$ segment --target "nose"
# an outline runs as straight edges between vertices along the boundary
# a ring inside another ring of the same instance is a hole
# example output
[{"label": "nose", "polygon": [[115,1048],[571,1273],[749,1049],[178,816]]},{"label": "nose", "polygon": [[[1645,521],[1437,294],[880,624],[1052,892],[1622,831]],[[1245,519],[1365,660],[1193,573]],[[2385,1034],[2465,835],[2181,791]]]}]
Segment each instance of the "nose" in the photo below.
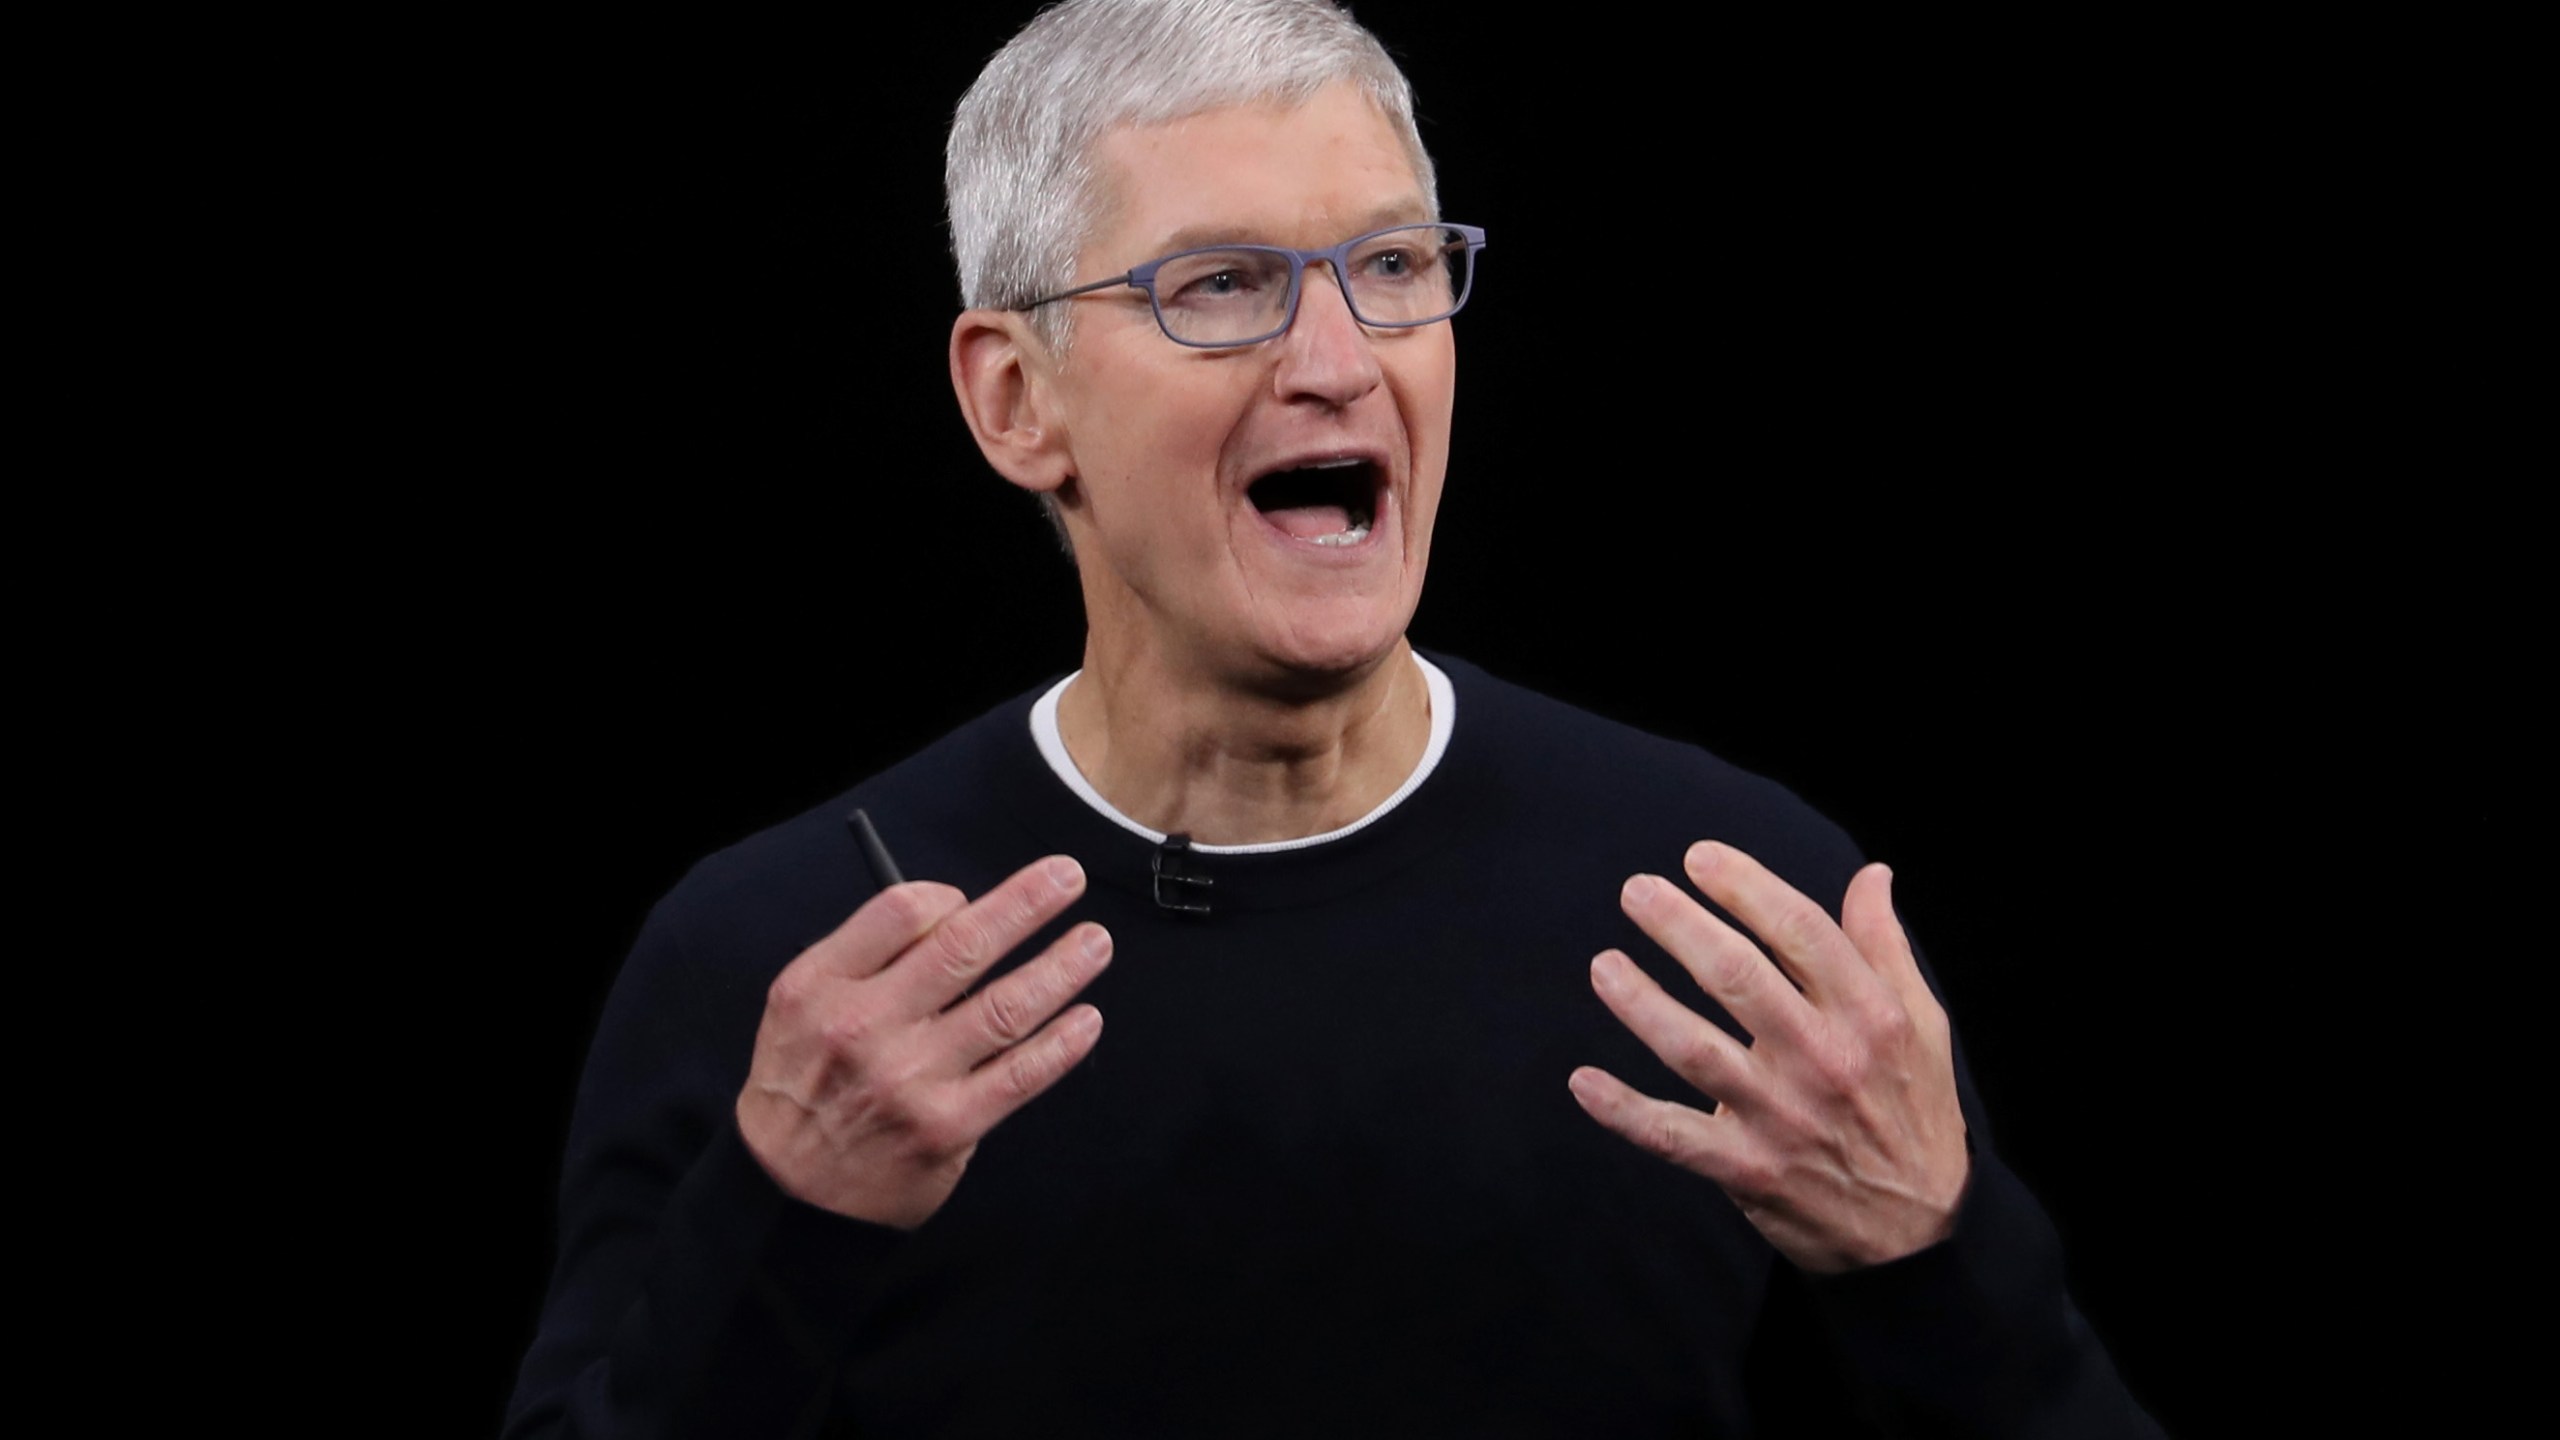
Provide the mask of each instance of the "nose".
[{"label": "nose", "polygon": [[1275,342],[1279,352],[1274,378],[1281,399],[1311,398],[1334,408],[1347,407],[1379,386],[1383,375],[1370,333],[1353,317],[1339,279],[1329,264],[1310,264],[1303,275],[1297,311],[1288,331]]}]

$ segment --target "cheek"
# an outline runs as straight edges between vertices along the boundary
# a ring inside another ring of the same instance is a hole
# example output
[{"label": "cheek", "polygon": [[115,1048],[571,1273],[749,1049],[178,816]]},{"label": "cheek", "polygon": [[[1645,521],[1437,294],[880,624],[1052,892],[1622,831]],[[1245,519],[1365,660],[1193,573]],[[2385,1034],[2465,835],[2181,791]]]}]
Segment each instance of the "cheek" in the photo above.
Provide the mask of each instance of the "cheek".
[{"label": "cheek", "polygon": [[1454,404],[1454,377],[1445,357],[1443,363],[1423,371],[1405,391],[1404,406],[1409,442],[1416,466],[1417,500],[1436,496],[1446,467]]},{"label": "cheek", "polygon": [[1397,387],[1418,447],[1439,453],[1445,450],[1454,403],[1455,352],[1445,328],[1428,337],[1435,343],[1408,356]]},{"label": "cheek", "polygon": [[1116,390],[1107,402],[1097,404],[1095,420],[1111,429],[1111,446],[1126,467],[1171,475],[1194,473],[1216,464],[1227,442],[1253,406],[1249,372],[1242,366],[1204,366],[1196,364],[1157,368],[1144,378]]}]

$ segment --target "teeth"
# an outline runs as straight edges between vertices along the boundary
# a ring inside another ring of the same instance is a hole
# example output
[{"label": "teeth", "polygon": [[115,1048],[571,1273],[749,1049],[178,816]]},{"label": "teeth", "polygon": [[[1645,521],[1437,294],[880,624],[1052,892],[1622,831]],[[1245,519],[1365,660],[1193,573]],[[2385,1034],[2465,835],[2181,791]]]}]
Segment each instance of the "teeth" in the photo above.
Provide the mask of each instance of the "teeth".
[{"label": "teeth", "polygon": [[1357,521],[1350,529],[1332,535],[1316,537],[1312,543],[1319,545],[1340,547],[1355,544],[1367,538],[1371,531],[1371,525],[1368,520]]}]

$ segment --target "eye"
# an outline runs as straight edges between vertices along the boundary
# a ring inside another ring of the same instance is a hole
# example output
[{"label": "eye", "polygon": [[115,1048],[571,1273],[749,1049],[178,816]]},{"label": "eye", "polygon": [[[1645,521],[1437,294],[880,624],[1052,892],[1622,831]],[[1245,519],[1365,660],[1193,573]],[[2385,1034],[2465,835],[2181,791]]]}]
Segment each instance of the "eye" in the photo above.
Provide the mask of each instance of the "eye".
[{"label": "eye", "polygon": [[1185,296],[1210,297],[1234,295],[1251,289],[1251,279],[1239,270],[1225,269],[1187,282],[1182,288]]},{"label": "eye", "polygon": [[1166,260],[1156,276],[1156,288],[1161,304],[1182,308],[1219,308],[1242,305],[1259,307],[1287,288],[1286,259],[1277,260],[1249,250],[1205,251]]},{"label": "eye", "polygon": [[1404,287],[1427,279],[1436,267],[1438,257],[1429,249],[1422,245],[1389,243],[1378,248],[1359,252],[1355,263],[1356,281],[1374,286]]}]

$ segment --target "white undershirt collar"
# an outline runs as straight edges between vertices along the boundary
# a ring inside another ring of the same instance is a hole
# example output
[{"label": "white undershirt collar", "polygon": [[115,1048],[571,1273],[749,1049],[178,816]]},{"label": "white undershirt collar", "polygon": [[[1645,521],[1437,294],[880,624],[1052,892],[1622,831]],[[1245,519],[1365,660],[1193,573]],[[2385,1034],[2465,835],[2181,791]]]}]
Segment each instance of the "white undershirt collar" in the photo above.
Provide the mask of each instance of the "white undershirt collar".
[{"label": "white undershirt collar", "polygon": [[[1280,841],[1241,845],[1194,844],[1191,848],[1201,854],[1244,855],[1286,852],[1340,840],[1370,825],[1396,808],[1431,774],[1444,753],[1454,726],[1454,689],[1445,673],[1415,652],[1413,658],[1425,681],[1430,717],[1430,733],[1421,759],[1400,786],[1369,813],[1343,826],[1321,834]],[[1051,770],[1085,803],[1114,824],[1153,843],[1161,843],[1167,835],[1132,820],[1101,797],[1076,766],[1063,743],[1057,716],[1060,696],[1080,671],[1063,678],[1036,701],[1029,715],[1032,738]]]}]

